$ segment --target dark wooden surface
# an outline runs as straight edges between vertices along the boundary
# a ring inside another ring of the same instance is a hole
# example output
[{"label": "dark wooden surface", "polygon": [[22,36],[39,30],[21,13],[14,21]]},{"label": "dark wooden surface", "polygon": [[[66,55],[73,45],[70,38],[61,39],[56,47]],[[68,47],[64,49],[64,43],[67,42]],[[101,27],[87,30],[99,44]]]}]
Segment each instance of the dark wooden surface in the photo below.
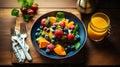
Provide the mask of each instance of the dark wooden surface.
[{"label": "dark wooden surface", "polygon": [[[118,2],[116,6],[115,4],[115,9],[114,6],[110,5],[112,7],[109,7],[109,4],[112,4],[110,3],[112,2],[108,3],[105,1],[106,5],[107,4],[106,8],[102,8],[104,7],[103,5],[99,7],[97,7],[101,9],[96,9],[95,13],[96,12],[103,12],[107,14],[110,18],[110,22],[112,27],[111,29],[111,33],[110,37],[105,38],[102,42],[96,43],[90,40],[89,37],[88,37],[85,45],[81,51],[79,53],[72,57],[68,59],[60,60],[53,60],[46,58],[42,56],[41,56],[43,60],[42,59],[43,64],[46,64],[48,62],[62,63],[62,64],[66,62],[67,63],[75,63],[89,65],[120,65],[120,9],[118,5]],[[4,7],[0,7],[0,65],[12,65],[12,56],[13,54],[11,46],[10,34],[10,30],[11,26],[15,25],[16,19],[16,17],[11,16],[10,12],[11,10],[11,8],[6,8],[4,4]],[[86,29],[88,24],[88,23],[92,14],[87,15],[83,14],[81,15],[82,19],[84,22],[86,26]],[[104,2],[100,2],[98,1],[99,3],[97,4],[104,4]],[[111,1],[114,3],[117,3],[115,2],[114,1],[116,0],[109,0]],[[48,9],[53,9],[54,7],[50,8]],[[72,9],[76,9],[74,8],[72,7]],[[28,63],[26,64],[30,64],[32,63]],[[3,3],[5,2],[0,2]],[[43,8],[42,6],[41,8]],[[37,64],[39,64],[38,62]]]}]

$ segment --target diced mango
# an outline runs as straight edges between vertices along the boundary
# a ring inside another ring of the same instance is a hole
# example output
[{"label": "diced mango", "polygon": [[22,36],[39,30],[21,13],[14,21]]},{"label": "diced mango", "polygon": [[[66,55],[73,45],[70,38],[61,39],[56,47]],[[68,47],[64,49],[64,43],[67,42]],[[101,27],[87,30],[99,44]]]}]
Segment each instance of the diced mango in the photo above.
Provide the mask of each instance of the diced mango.
[{"label": "diced mango", "polygon": [[53,32],[52,34],[52,28],[50,28],[49,36],[52,41]]},{"label": "diced mango", "polygon": [[46,46],[50,44],[51,43],[44,38],[42,37],[38,40],[37,41],[39,45],[39,48],[43,48],[48,47]]},{"label": "diced mango", "polygon": [[56,17],[50,17],[50,21],[52,24],[56,22]]},{"label": "diced mango", "polygon": [[74,26],[74,21],[70,21],[67,26],[69,29],[73,24]]},{"label": "diced mango", "polygon": [[69,21],[67,18],[65,21],[65,25],[67,26]]},{"label": "diced mango", "polygon": [[64,48],[59,44],[58,43],[54,49],[54,51],[57,55],[64,56],[66,55],[66,52]]},{"label": "diced mango", "polygon": [[47,35],[49,34],[45,31],[43,31],[43,34]]}]

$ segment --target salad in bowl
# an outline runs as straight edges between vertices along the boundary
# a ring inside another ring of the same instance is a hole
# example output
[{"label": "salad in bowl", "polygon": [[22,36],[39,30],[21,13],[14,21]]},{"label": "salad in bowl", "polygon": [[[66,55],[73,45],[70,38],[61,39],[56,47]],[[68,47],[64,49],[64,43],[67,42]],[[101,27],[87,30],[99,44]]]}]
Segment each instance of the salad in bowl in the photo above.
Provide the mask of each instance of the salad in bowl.
[{"label": "salad in bowl", "polygon": [[31,39],[33,43],[33,44],[37,50],[38,52],[47,57],[54,59],[59,59],[66,58],[72,56],[78,52],[83,46],[86,40],[87,34],[86,35],[86,30],[84,24],[74,15],[70,13],[63,11],[52,11],[54,12],[50,12],[44,15],[37,19],[35,23],[34,23],[32,28],[31,31]]}]

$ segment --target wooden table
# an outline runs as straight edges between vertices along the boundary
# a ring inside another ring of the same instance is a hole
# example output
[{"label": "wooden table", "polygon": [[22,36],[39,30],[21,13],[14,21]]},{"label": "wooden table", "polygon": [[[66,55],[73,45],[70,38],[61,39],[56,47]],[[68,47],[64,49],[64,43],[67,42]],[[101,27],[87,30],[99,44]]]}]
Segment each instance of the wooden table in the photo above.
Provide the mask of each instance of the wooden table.
[{"label": "wooden table", "polygon": [[[112,29],[111,27],[111,33],[110,37],[107,38],[102,41],[103,42],[96,43],[90,40],[89,37],[88,37],[84,47],[83,47],[81,51],[74,56],[71,57],[67,59],[59,60],[55,60],[47,58],[38,53],[32,44],[30,38],[30,29],[33,23],[36,19],[37,18],[41,15],[50,11],[59,10],[67,11],[72,13],[76,15],[78,17],[83,20],[86,27],[87,28],[88,23],[92,14],[86,15],[82,14],[82,16],[77,10],[75,6],[77,0],[58,0],[54,0],[52,3],[51,0],[48,0],[48,2],[46,2],[43,0],[34,0],[38,3],[40,3],[40,5],[38,13],[33,19],[33,21],[31,21],[28,23],[27,24],[28,35],[27,42],[29,42],[30,50],[30,54],[32,55],[33,61],[31,62],[25,61],[25,64],[45,64],[52,63],[50,64],[59,63],[61,64],[66,63],[71,64],[78,63],[76,64],[94,65],[120,65],[120,45],[119,43],[120,39],[120,35],[119,37],[120,32],[119,27],[120,29],[120,22],[119,24],[120,14],[120,9],[99,9],[94,12],[103,12],[107,14],[110,17]],[[11,14],[10,14],[13,7],[19,8],[21,6],[17,4],[15,0],[11,0],[9,3],[7,0],[2,0],[0,3],[0,42],[1,40],[0,45],[0,65],[12,65],[17,64],[17,62],[16,58],[13,53],[11,46],[10,33],[10,28],[16,24],[16,27],[20,28],[19,27],[19,19],[15,17],[11,16]],[[51,4],[54,3],[56,4]],[[13,3],[14,1],[14,5]]]}]

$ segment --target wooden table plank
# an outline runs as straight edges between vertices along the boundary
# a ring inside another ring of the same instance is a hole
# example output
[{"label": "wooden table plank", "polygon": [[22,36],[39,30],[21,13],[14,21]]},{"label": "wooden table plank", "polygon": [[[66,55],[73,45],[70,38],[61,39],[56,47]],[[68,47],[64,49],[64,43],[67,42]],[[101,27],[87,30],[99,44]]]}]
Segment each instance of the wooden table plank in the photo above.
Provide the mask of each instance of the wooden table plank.
[{"label": "wooden table plank", "polygon": [[0,9],[0,65],[12,65],[11,61],[12,53],[11,45],[10,34],[10,29],[13,24],[14,26],[15,18],[16,17],[11,16],[10,11],[11,13],[11,9]]},{"label": "wooden table plank", "polygon": [[[40,8],[76,8],[76,4],[77,0],[34,0],[34,3],[38,3]],[[0,8],[11,8],[18,7],[18,8],[22,5],[18,3],[17,4],[17,0],[9,0],[11,1],[5,0],[1,0],[0,3]],[[64,3],[63,4],[63,2],[64,2]]]}]

